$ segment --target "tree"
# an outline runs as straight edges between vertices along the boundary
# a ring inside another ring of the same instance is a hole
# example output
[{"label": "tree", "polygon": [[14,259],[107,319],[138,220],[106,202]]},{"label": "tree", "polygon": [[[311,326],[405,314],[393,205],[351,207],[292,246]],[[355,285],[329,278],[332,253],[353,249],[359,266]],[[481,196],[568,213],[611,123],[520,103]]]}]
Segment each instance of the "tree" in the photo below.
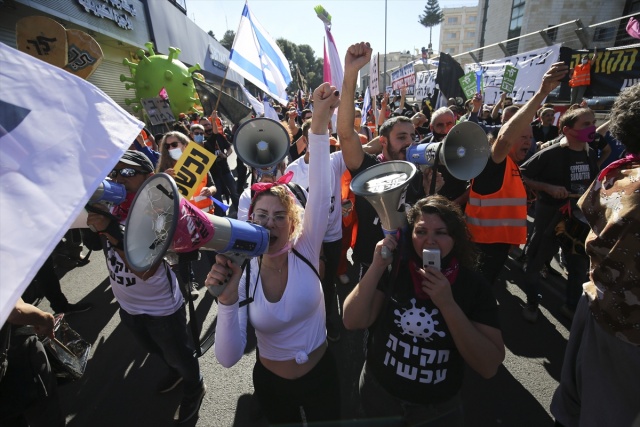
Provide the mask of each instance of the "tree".
[{"label": "tree", "polygon": [[213,39],[217,40],[213,31],[211,30],[209,30],[207,34],[213,38]]},{"label": "tree", "polygon": [[423,14],[419,16],[419,23],[425,27],[429,28],[430,33],[429,46],[429,50],[433,49],[432,48],[432,28],[440,24],[444,19],[444,15],[440,8],[438,0],[428,0],[424,10]]},{"label": "tree", "polygon": [[307,88],[314,89],[322,83],[322,77],[323,61],[315,57],[315,51],[308,45],[298,45],[286,39],[280,38],[276,42],[287,59],[289,63],[290,69],[294,78],[288,88],[288,91],[295,91],[302,88],[296,77],[296,65],[300,71],[301,76],[306,80]]},{"label": "tree", "polygon": [[235,32],[232,30],[227,30],[224,34],[222,40],[220,40],[221,45],[227,49],[227,50],[231,51],[235,37]]}]

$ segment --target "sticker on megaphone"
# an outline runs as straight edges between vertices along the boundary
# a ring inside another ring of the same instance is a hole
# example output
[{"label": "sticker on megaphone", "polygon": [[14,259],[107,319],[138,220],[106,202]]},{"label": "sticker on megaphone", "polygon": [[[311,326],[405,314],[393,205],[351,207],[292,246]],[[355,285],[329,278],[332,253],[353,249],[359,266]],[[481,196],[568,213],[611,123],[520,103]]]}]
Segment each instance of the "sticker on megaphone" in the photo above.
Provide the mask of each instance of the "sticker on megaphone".
[{"label": "sticker on megaphone", "polygon": [[[160,263],[169,249],[179,253],[190,252],[200,249],[205,250],[212,250],[225,255],[241,266],[246,258],[259,256],[268,250],[269,234],[265,228],[258,225],[233,219],[207,214],[182,197],[173,178],[163,172],[148,178],[138,191],[129,211],[124,232],[124,252],[128,263],[132,270],[139,272],[150,270]],[[209,292],[217,296],[224,290],[224,286],[209,287]]]}]

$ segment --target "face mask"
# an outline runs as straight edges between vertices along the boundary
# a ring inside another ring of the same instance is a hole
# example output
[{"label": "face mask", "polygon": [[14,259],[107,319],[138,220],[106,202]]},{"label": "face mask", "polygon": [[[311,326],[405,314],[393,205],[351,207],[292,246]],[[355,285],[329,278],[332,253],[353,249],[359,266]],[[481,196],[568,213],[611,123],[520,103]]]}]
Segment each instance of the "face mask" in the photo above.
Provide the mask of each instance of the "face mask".
[{"label": "face mask", "polygon": [[593,125],[586,128],[579,130],[574,130],[576,137],[579,141],[586,142],[588,143],[594,141],[595,138],[596,126]]},{"label": "face mask", "polygon": [[583,58],[581,61],[582,64],[585,64],[589,61],[585,58]]},{"label": "face mask", "polygon": [[202,144],[204,140],[204,135],[197,134],[195,135],[194,136],[194,141],[199,144]]},{"label": "face mask", "polygon": [[182,153],[182,149],[180,148],[176,148],[174,149],[170,149],[168,152],[169,154],[172,159],[177,160],[181,157]]}]

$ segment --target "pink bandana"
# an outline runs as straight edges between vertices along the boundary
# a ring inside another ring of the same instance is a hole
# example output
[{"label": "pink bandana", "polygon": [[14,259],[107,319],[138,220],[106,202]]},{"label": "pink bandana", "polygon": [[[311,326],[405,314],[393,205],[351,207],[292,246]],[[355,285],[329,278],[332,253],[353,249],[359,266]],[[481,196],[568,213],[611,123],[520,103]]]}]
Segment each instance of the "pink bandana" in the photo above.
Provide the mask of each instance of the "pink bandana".
[{"label": "pink bandana", "polygon": [[629,154],[621,159],[615,161],[611,163],[604,169],[600,173],[597,180],[602,180],[610,170],[616,169],[622,166],[623,164],[628,163],[635,161],[640,161],[640,154]]},{"label": "pink bandana", "polygon": [[[418,269],[423,267],[418,265],[412,256],[408,263],[414,288],[415,294],[418,299],[425,300],[430,299],[429,295],[423,291],[422,286],[423,277],[418,273]],[[454,257],[452,257],[449,266],[442,271],[443,274],[452,286],[455,282],[459,271],[459,261]]]}]

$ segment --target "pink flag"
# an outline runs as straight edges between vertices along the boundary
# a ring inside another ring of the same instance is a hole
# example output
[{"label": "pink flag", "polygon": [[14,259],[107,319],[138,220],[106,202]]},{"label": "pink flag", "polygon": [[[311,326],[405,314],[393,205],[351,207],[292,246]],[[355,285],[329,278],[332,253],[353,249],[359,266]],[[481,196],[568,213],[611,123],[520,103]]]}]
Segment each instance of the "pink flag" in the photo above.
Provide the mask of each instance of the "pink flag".
[{"label": "pink flag", "polygon": [[331,33],[331,29],[325,24],[326,39],[327,43],[325,50],[325,63],[324,68],[326,71],[327,57],[328,55],[331,77],[330,81],[326,79],[326,72],[324,70],[325,80],[330,82],[340,91],[342,90],[343,74],[343,69],[340,57],[333,37]]},{"label": "pink flag", "polygon": [[331,62],[330,58],[327,53],[326,40],[325,38],[323,45],[324,45],[324,52],[323,73],[323,81],[326,82],[333,84],[331,70]]}]

